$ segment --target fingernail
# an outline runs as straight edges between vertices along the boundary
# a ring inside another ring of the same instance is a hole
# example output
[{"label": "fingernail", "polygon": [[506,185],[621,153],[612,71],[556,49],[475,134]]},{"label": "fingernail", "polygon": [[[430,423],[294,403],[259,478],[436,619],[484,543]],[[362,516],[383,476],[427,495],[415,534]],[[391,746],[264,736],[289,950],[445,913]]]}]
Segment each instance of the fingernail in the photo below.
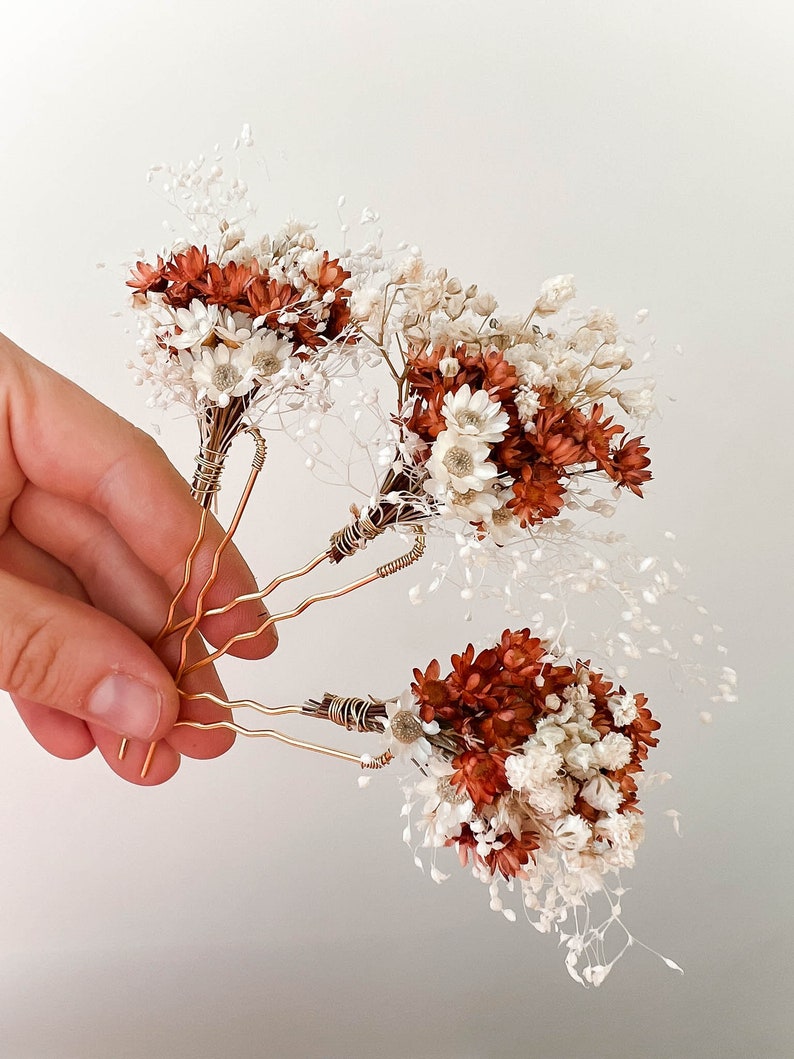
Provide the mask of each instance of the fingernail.
[{"label": "fingernail", "polygon": [[86,707],[89,717],[127,737],[148,740],[157,729],[163,705],[161,693],[153,686],[125,674],[113,674],[103,679],[89,696]]}]

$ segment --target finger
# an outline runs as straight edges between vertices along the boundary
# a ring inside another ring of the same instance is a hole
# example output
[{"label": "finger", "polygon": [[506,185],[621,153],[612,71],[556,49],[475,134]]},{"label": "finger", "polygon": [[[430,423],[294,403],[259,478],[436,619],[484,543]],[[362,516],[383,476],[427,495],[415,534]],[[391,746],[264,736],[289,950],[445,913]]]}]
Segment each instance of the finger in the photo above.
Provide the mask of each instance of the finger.
[{"label": "finger", "polygon": [[[85,756],[95,748],[95,740],[86,722],[61,710],[41,705],[17,695],[11,695],[12,700],[24,724],[32,736],[48,753],[63,759],[72,760]],[[119,736],[114,736],[117,742]]]},{"label": "finger", "polygon": [[[8,424],[6,437],[0,436],[0,533],[9,520],[14,499],[19,495],[25,478],[44,490],[84,504],[101,513],[147,567],[164,579],[173,594],[182,582],[184,559],[195,540],[201,515],[186,483],[153,440],[75,385],[30,357],[7,340],[0,338],[0,348],[5,370],[2,377]],[[224,554],[217,583],[207,595],[207,608],[218,606],[235,597],[255,590],[254,580],[238,551],[231,544]],[[195,559],[196,579],[185,597],[189,608],[211,567],[212,557],[223,534],[215,519],[208,519],[207,544]],[[240,644],[238,653],[245,657],[264,657],[276,647],[277,636],[272,626],[258,637]],[[254,605],[245,612],[251,629],[258,624],[254,616],[262,609]]]},{"label": "finger", "polygon": [[[79,718],[18,696],[12,696],[19,714],[31,734],[48,752],[65,759],[75,759],[90,752],[97,742],[112,770],[129,781],[142,783],[140,774],[150,743],[131,740],[123,762],[118,759],[119,739],[117,734],[95,726],[91,728]],[[89,602],[88,594],[72,570],[22,537],[11,527],[0,540],[0,569],[15,573],[33,584],[54,589],[84,602]],[[145,781],[147,785],[162,783],[177,771],[180,754],[206,759],[224,753],[234,742],[233,732],[202,732],[187,728],[172,729],[170,740],[171,750],[158,743],[157,760],[152,762]],[[206,701],[202,703],[186,703],[185,715],[205,723],[227,718],[229,712]],[[223,689],[212,667],[206,667],[203,672],[187,678],[189,689],[195,692],[203,689],[223,698]],[[191,647],[188,657],[190,664],[206,654],[197,638],[197,644]],[[144,603],[143,611],[148,613],[148,605]]]},{"label": "finger", "polygon": [[[228,750],[234,742],[234,734],[224,730],[202,731],[185,726],[172,729],[165,738],[157,742],[152,754],[150,741],[129,740],[123,759],[119,758],[119,739],[109,739],[106,732],[92,728],[97,747],[110,768],[127,781],[144,786],[153,786],[164,782],[172,777],[179,767],[181,755],[202,759],[216,757]],[[214,721],[227,718],[230,714],[225,709],[207,701],[183,700],[179,718],[206,721]],[[221,698],[225,698],[225,693],[213,668],[207,665],[199,674],[190,675],[186,682],[191,690],[208,691]],[[187,657],[190,664],[207,654],[199,636],[194,636],[190,643]]]},{"label": "finger", "polygon": [[178,714],[179,697],[167,668],[131,629],[87,604],[2,571],[0,575],[0,685],[14,696],[67,712],[83,720],[102,725],[122,735],[143,739],[158,738],[170,730]]},{"label": "finger", "polygon": [[[161,627],[169,608],[172,594],[163,581],[144,564],[104,517],[84,504],[48,493],[28,483],[14,503],[12,515],[14,525],[26,539],[70,569],[85,587],[95,605],[130,625],[144,640],[153,641]],[[254,616],[262,612],[257,604],[248,604],[247,608],[237,607],[227,615],[203,621],[198,628],[214,643],[221,644],[231,637],[252,627]],[[176,636],[170,643],[179,644]]]},{"label": "finger", "polygon": [[99,751],[110,769],[126,781],[141,786],[157,786],[172,778],[180,766],[180,753],[166,740],[157,741],[156,751],[152,757],[145,775],[142,775],[151,743],[147,741],[130,740],[122,760],[119,759],[119,738],[106,729],[91,725],[90,729]]},{"label": "finger", "polygon": [[[146,641],[153,641],[170,600],[170,593],[165,584],[136,558],[103,516],[81,504],[48,494],[27,485],[14,507],[14,522],[37,544],[49,549],[78,578],[96,607],[120,621]],[[227,751],[233,742],[226,731],[196,732],[190,737],[180,728],[169,741],[191,756],[205,758],[215,757]],[[208,666],[185,686],[192,691],[209,691],[224,698],[224,691],[213,668]],[[173,673],[178,662],[178,639],[174,638],[162,644],[161,656]],[[189,644],[188,665],[207,654],[195,636]],[[211,710],[202,709],[198,720],[218,720],[226,716],[222,707],[212,706]],[[127,761],[121,769],[116,768],[117,757],[108,761],[115,770],[128,777]]]},{"label": "finger", "polygon": [[[0,568],[36,585],[49,588],[88,603],[88,597],[73,572],[55,559],[28,542],[12,526],[0,539]],[[20,716],[34,739],[48,752],[61,758],[72,759],[84,756],[94,748],[94,741],[85,722],[79,718],[17,696],[11,696]]]}]

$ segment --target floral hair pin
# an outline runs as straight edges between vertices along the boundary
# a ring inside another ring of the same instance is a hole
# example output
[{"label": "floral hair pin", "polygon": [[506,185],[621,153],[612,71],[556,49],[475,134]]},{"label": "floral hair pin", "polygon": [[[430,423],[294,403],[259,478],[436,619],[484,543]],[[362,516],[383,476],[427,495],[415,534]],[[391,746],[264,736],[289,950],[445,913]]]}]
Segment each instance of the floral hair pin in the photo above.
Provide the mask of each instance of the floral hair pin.
[{"label": "floral hair pin", "polygon": [[[432,547],[430,594],[447,581],[466,599],[500,597],[508,613],[523,617],[522,593],[559,610],[550,622],[536,609],[530,623],[544,634],[507,630],[497,644],[479,653],[467,646],[443,678],[437,660],[415,674],[410,690],[390,700],[330,695],[298,705],[274,706],[183,690],[183,696],[273,717],[296,714],[381,736],[376,753],[355,755],[267,728],[247,728],[230,719],[193,727],[222,728],[354,762],[369,772],[400,763],[415,770],[405,787],[406,842],[430,853],[432,879],[444,879],[435,859],[449,845],[490,889],[491,907],[515,919],[499,892],[520,893],[523,910],[540,931],[558,930],[571,976],[597,986],[634,939],[621,923],[619,870],[631,866],[643,832],[637,796],[654,779],[643,770],[658,727],[643,695],[626,692],[627,665],[614,664],[615,682],[568,647],[577,597],[605,590],[620,609],[592,635],[588,658],[663,656],[677,674],[709,683],[665,629],[656,612],[685,571],[633,550],[619,534],[592,529],[597,518],[608,520],[627,491],[640,498],[652,472],[642,429],[654,409],[654,379],[631,379],[633,341],[605,309],[575,310],[572,276],[550,278],[520,314],[504,313],[493,296],[427,265],[416,247],[384,251],[380,230],[359,250],[332,251],[309,226],[292,220],[273,235],[250,236],[247,185],[203,161],[166,169],[166,190],[191,231],[147,261],[141,253],[128,278],[140,335],[137,381],[152,384],[151,404],[185,408],[198,422],[199,444],[191,491],[203,510],[196,538],[185,560],[184,575],[154,646],[178,636],[177,683],[273,625],[412,566]],[[274,575],[262,590],[209,609],[205,603],[263,468],[271,430],[284,430],[304,449],[309,470],[352,491],[351,516],[301,567]],[[409,551],[335,590],[310,595],[188,664],[188,641],[204,617],[222,614],[361,551],[389,530],[409,539]],[[255,443],[250,475],[186,615],[183,606],[232,446],[242,434]],[[722,666],[713,700],[735,701],[735,673]],[[622,949],[608,956],[604,939],[613,924],[624,930]],[[596,925],[589,903],[605,897],[609,914]],[[373,225],[378,217],[365,209],[361,223]],[[141,775],[148,771],[156,745],[152,743]],[[340,455],[338,437],[347,438],[348,452]],[[421,603],[421,584],[408,594]]]},{"label": "floral hair pin", "polygon": [[[214,219],[200,246],[180,240],[152,262],[138,260],[128,280],[141,334],[138,378],[154,384],[154,403],[182,405],[196,416],[201,434],[192,491],[206,509],[217,492],[230,447],[240,433],[251,433],[257,445],[250,479],[230,524],[229,540],[240,521],[267,452],[260,427],[282,426],[291,413],[302,422],[297,435],[320,434],[334,407],[332,383],[351,377],[364,387],[373,370],[387,368],[392,397],[363,392],[348,429],[361,448],[377,453],[377,470],[368,484],[369,498],[319,553],[300,568],[274,578],[258,598],[263,599],[283,582],[307,575],[323,561],[339,562],[390,528],[413,531],[416,542],[406,555],[339,590],[340,595],[409,566],[424,554],[426,533],[451,538],[478,552],[479,570],[508,543],[535,550],[533,528],[558,518],[565,507],[612,514],[613,502],[590,496],[596,480],[639,495],[650,477],[648,448],[604,411],[604,402],[615,401],[637,418],[651,411],[650,388],[634,394],[615,388],[615,377],[631,365],[612,315],[594,310],[566,333],[542,329],[537,322],[558,312],[575,294],[570,276],[547,281],[525,315],[496,319],[496,299],[426,266],[416,251],[391,258],[372,245],[336,256],[319,244],[308,226],[293,221],[275,234],[248,242],[240,221],[192,202],[188,214],[195,227],[199,208]],[[185,569],[185,580],[158,640],[182,632],[179,675],[185,660],[187,638],[197,625],[218,564],[200,592],[193,618],[176,621],[174,615],[190,579],[191,563],[207,528],[204,516]],[[208,200],[217,180],[195,169],[177,174],[175,184]],[[327,593],[266,621],[283,621],[298,614]],[[366,443],[355,433],[365,407],[371,422]],[[233,645],[234,639],[212,655],[215,660]]]},{"label": "floral hair pin", "polygon": [[[519,892],[526,914],[541,931],[558,930],[567,948],[566,966],[576,981],[598,985],[634,940],[620,921],[620,870],[631,867],[644,834],[638,792],[649,750],[657,745],[658,722],[653,718],[644,695],[630,693],[584,661],[567,662],[549,651],[550,645],[526,630],[505,631],[494,646],[477,652],[471,644],[451,659],[451,670],[444,675],[437,660],[414,672],[410,689],[389,700],[327,694],[302,706],[268,707],[247,700],[219,705],[250,708],[271,717],[294,713],[330,721],[349,730],[381,734],[380,752],[359,756],[292,739],[270,729],[251,729],[229,720],[206,725],[190,721],[178,723],[197,728],[226,727],[251,738],[273,738],[356,762],[364,769],[413,766],[414,776],[404,782],[406,826],[403,839],[411,846],[429,851],[432,877],[438,883],[449,877],[438,868],[438,853],[451,846],[476,877],[490,887],[491,907],[515,921],[515,912],[503,904],[500,887]],[[608,928],[615,923],[624,930],[623,948],[608,958],[604,944]],[[589,905],[596,895],[606,896],[610,911],[604,922],[593,925]]]}]

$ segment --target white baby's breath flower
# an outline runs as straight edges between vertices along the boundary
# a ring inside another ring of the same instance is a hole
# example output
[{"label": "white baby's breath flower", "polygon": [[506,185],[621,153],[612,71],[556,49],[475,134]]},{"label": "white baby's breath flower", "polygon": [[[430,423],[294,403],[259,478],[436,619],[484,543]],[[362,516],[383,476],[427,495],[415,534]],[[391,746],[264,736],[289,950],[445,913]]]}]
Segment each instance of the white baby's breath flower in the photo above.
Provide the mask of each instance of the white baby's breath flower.
[{"label": "white baby's breath flower", "polygon": [[638,712],[634,695],[627,693],[626,694],[613,696],[607,700],[607,705],[617,725],[622,726],[632,723],[638,715]]},{"label": "white baby's breath flower", "polygon": [[535,307],[536,314],[543,316],[557,312],[565,303],[575,296],[576,290],[573,282],[574,278],[572,274],[563,274],[546,280],[541,286],[541,292]]},{"label": "white baby's breath flower", "polygon": [[557,400],[566,400],[572,397],[581,387],[583,366],[579,357],[569,346],[567,340],[555,334],[538,337],[534,343],[520,343],[505,350],[505,357],[515,368],[521,384],[531,390],[552,389]]},{"label": "white baby's breath flower", "polygon": [[607,732],[598,742],[593,745],[593,759],[599,767],[609,770],[617,770],[623,768],[629,763],[633,750],[632,741],[625,735],[615,732]]},{"label": "white baby's breath flower", "polygon": [[592,307],[584,325],[587,329],[601,333],[603,341],[609,344],[614,343],[617,339],[619,329],[617,320],[614,314],[606,310],[601,309],[597,307]]},{"label": "white baby's breath flower", "polygon": [[572,809],[579,786],[569,777],[564,776],[542,787],[538,787],[529,791],[526,796],[529,805],[538,812],[558,817],[568,813]]},{"label": "white baby's breath flower", "polygon": [[468,306],[471,311],[478,316],[487,317],[493,313],[497,307],[497,302],[495,298],[492,294],[485,292],[480,292],[470,299]]},{"label": "white baby's breath flower", "polygon": [[580,742],[569,747],[564,754],[564,760],[569,772],[577,779],[585,780],[597,772],[592,749],[592,743]]},{"label": "white baby's breath flower", "polygon": [[396,263],[393,267],[391,276],[392,282],[401,284],[404,283],[418,283],[422,278],[424,274],[425,264],[418,250],[414,253],[411,253]]},{"label": "white baby's breath flower", "polygon": [[531,738],[522,749],[522,753],[509,756],[505,762],[505,772],[511,787],[517,791],[526,791],[545,786],[555,779],[563,764],[562,755],[555,749]]},{"label": "white baby's breath flower", "polygon": [[627,390],[621,391],[617,398],[619,405],[632,417],[643,422],[652,415],[656,407],[653,391],[655,387],[655,380],[645,380],[641,389]]},{"label": "white baby's breath flower", "polygon": [[567,852],[578,852],[584,849],[590,841],[592,836],[590,825],[579,814],[569,814],[554,827],[553,834],[555,841],[560,849]]},{"label": "white baby's breath flower", "polygon": [[623,800],[622,791],[609,778],[600,773],[592,777],[582,786],[581,795],[583,800],[599,811],[616,812]]},{"label": "white baby's breath flower", "polygon": [[540,395],[537,390],[527,385],[521,385],[516,392],[515,397],[515,403],[521,420],[525,427],[532,425],[536,415],[540,406]]},{"label": "white baby's breath flower", "polygon": [[375,317],[381,315],[383,311],[383,294],[380,289],[373,287],[363,287],[353,292],[350,300],[351,318],[359,323],[366,324]]},{"label": "white baby's breath flower", "polygon": [[[556,747],[566,742],[568,737],[566,732],[557,722],[567,721],[569,716],[573,712],[572,707],[568,704],[565,717],[543,717],[537,724],[533,740],[547,747]],[[554,698],[560,701],[557,696],[548,696],[547,699]]]},{"label": "white baby's breath flower", "polygon": [[612,369],[618,366],[622,370],[627,370],[632,366],[632,362],[624,346],[608,345],[598,351],[593,358],[593,366],[600,369]]}]

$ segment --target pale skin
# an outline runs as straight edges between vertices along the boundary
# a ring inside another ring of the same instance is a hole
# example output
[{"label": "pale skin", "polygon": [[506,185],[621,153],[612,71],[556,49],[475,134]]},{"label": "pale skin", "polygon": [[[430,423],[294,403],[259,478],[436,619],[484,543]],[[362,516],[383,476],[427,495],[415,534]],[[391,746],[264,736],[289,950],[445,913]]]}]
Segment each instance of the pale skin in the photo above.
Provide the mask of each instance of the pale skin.
[{"label": "pale skin", "polygon": [[[178,642],[167,643],[155,654],[151,648],[183,577],[184,560],[195,539],[201,513],[184,480],[153,439],[0,335],[0,688],[8,691],[30,733],[47,751],[61,758],[79,758],[96,747],[114,772],[131,782],[153,786],[174,776],[182,755],[207,759],[221,755],[232,745],[233,734],[225,730],[205,731],[173,726],[179,717],[206,722],[229,719],[229,711],[207,700],[181,700],[169,670],[178,656]],[[218,580],[204,601],[207,610],[239,595],[256,591],[254,578],[232,545],[224,554]],[[215,646],[262,623],[262,603],[250,603],[199,624],[200,633]],[[205,546],[194,563],[195,577],[182,602],[190,609],[223,531],[211,518]],[[260,659],[273,652],[278,639],[272,626],[257,638],[239,641],[231,653]],[[185,678],[183,690],[225,697],[218,678],[210,665]],[[145,780],[140,772],[151,740],[161,740]],[[195,662],[207,651],[197,634],[187,657]],[[123,761],[118,756],[120,735],[131,739]]]}]

